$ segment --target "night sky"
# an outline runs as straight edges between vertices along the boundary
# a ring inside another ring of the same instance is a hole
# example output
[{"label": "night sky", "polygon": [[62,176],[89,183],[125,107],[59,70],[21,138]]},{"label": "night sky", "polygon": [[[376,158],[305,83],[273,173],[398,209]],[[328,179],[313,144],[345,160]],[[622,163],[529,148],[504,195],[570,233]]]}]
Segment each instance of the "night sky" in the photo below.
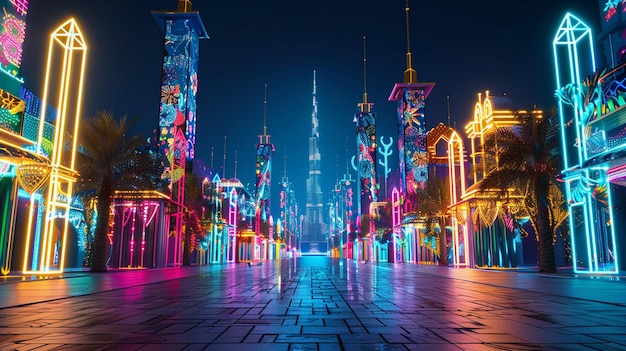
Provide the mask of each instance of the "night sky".
[{"label": "night sky", "polygon": [[[267,83],[267,130],[275,147],[273,174],[275,196],[284,170],[285,149],[287,156],[287,175],[295,184],[299,203],[304,206],[307,171],[308,139],[311,133],[312,89],[313,70],[317,70],[317,83],[324,192],[336,182],[338,158],[340,178],[346,167],[346,149],[352,154],[356,148],[353,118],[363,94],[363,35],[367,37],[367,93],[377,115],[378,135],[397,139],[396,104],[387,100],[394,84],[402,81],[407,48],[404,0],[343,0],[292,1],[236,0],[222,1],[194,0],[193,9],[198,11],[211,38],[200,41],[200,51],[196,156],[211,165],[211,150],[214,149],[213,166],[221,169],[224,158],[224,135],[226,139],[226,178],[235,177],[235,150],[237,154],[237,178],[253,185],[255,145],[263,131],[264,87]],[[460,132],[471,117],[478,93],[489,89],[492,95],[507,94],[520,109],[534,104],[543,109],[555,104],[551,42],[562,18],[568,10],[588,23],[597,35],[600,23],[598,1],[591,0],[457,1],[414,1],[410,2],[411,50],[419,81],[437,83],[426,102],[427,130],[448,119],[448,106],[446,96],[450,95],[450,116]],[[99,110],[112,111],[117,117],[141,115],[133,131],[148,136],[158,125],[163,35],[151,14],[150,10],[176,10],[177,0],[58,0],[30,0],[21,72],[27,88],[41,96],[48,37],[50,32],[70,17],[75,17],[89,45],[84,114],[89,117]],[[395,152],[392,158],[394,167],[398,159]]]}]

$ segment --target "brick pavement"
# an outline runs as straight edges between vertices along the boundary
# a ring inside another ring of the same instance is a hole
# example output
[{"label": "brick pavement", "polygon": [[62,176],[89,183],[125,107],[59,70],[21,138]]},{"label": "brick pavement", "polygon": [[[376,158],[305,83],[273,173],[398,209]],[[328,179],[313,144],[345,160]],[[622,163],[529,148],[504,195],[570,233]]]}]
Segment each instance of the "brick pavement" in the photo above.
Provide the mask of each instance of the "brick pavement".
[{"label": "brick pavement", "polygon": [[93,274],[82,273],[66,274],[65,278],[20,282],[11,281],[0,284],[0,300],[5,301],[0,310],[0,350],[234,350],[238,351],[291,350],[608,350],[626,350],[626,289],[623,281],[556,275],[475,270],[401,264],[368,264],[322,257],[303,257],[298,259],[264,262],[260,265],[235,264]]}]

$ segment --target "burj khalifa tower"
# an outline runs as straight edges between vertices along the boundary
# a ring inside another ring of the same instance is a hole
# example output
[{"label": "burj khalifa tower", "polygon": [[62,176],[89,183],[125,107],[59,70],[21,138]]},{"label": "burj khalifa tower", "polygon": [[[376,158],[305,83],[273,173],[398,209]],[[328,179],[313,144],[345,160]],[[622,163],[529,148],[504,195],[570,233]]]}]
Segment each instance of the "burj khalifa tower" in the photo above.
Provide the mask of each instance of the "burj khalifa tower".
[{"label": "burj khalifa tower", "polygon": [[306,182],[306,215],[304,219],[302,231],[301,247],[300,247],[302,254],[326,254],[327,250],[327,243],[323,221],[323,195],[321,189],[321,155],[319,149],[319,133],[318,129],[319,125],[316,95],[316,76],[314,70],[313,85],[313,107],[311,119],[312,131],[309,141],[309,153],[308,157],[309,171],[308,178]]}]

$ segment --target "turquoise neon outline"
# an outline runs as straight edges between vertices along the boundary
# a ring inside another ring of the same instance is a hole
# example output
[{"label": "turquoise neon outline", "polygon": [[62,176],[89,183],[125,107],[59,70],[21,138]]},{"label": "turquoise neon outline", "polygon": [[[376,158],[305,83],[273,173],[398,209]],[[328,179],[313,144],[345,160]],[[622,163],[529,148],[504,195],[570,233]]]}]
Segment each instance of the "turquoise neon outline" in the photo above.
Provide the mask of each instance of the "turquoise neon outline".
[{"label": "turquoise neon outline", "polygon": [[[619,262],[613,222],[612,199],[609,182],[607,177],[608,167],[584,167],[585,163],[588,159],[587,145],[583,141],[586,125],[581,124],[581,118],[583,111],[582,99],[574,97],[574,106],[572,106],[574,129],[577,140],[581,141],[575,147],[578,154],[578,163],[570,162],[568,155],[568,144],[573,141],[566,139],[565,128],[561,128],[561,143],[565,166],[563,170],[568,206],[571,243],[572,247],[572,265],[575,273],[598,273],[615,274],[619,273]],[[559,89],[569,84],[578,87],[582,87],[583,75],[597,71],[594,53],[593,38],[590,28],[573,14],[567,13],[561,23],[553,41],[553,49],[556,85]],[[597,238],[603,234],[597,232],[594,217],[598,212],[596,207],[597,202],[593,197],[593,187],[607,185],[607,201],[609,226],[604,221],[597,224],[604,227],[610,232],[606,237],[612,240],[604,245],[613,252],[607,256],[608,261],[599,262],[599,255]],[[586,252],[586,261],[582,261],[582,268],[578,267],[577,237],[574,212],[578,208],[582,208],[584,235],[584,245],[582,252]],[[565,82],[561,82],[561,73],[559,65],[559,52],[561,47],[566,47],[569,71]],[[591,63],[590,72],[581,72],[580,57],[588,42],[588,52]],[[559,119],[562,127],[568,121],[564,119],[566,107],[560,98],[558,102]],[[584,196],[573,196],[572,191],[573,184],[577,188],[583,188]]]}]

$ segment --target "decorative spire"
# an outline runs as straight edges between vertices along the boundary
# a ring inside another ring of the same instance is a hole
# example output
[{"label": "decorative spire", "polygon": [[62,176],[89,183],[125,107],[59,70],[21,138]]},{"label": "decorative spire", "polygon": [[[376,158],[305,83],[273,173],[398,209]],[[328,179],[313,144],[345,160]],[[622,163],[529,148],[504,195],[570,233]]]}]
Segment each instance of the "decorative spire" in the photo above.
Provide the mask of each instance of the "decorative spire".
[{"label": "decorative spire", "polygon": [[417,72],[413,69],[412,64],[412,56],[410,48],[410,37],[409,14],[409,5],[408,0],[406,0],[406,5],[405,9],[406,17],[406,21],[407,43],[407,52],[406,56],[407,64],[407,68],[404,73],[404,83],[413,84],[417,82]]},{"label": "decorative spire", "polygon": [[367,61],[366,56],[366,38],[367,37],[363,36],[363,64],[364,80],[364,84],[363,101],[357,105],[360,109],[360,112],[365,113],[369,113],[373,104],[368,102],[367,91],[367,75],[366,65]]},{"label": "decorative spire", "polygon": [[224,135],[224,139],[223,158],[222,175],[222,178],[226,177],[225,176],[226,158],[226,143],[227,137],[228,136]]},{"label": "decorative spire", "polygon": [[264,114],[263,134],[259,136],[259,144],[269,144],[271,135],[268,135],[267,132],[266,117],[267,119],[267,84],[265,84],[264,107],[264,111],[263,116]]},{"label": "decorative spire", "polygon": [[336,154],[336,184],[339,184],[339,154]]},{"label": "decorative spire", "polygon": [[178,3],[178,7],[177,11],[180,12],[191,12],[192,10],[192,4],[191,0],[179,0]]},{"label": "decorative spire", "polygon": [[267,127],[266,123],[267,111],[267,84],[265,84],[264,87],[264,119],[263,134],[264,136],[267,135]]},{"label": "decorative spire", "polygon": [[312,137],[314,137],[319,138],[318,123],[318,110],[316,96],[316,72],[314,69],[313,86],[313,90],[312,97],[313,101],[312,122]]},{"label": "decorative spire", "polygon": [[237,172],[238,158],[238,154],[237,150],[235,150],[234,161],[234,178],[237,178]]},{"label": "decorative spire", "polygon": [[451,122],[450,105],[450,95],[447,95],[447,108],[448,116],[447,114],[448,122],[448,127],[451,127]]}]

